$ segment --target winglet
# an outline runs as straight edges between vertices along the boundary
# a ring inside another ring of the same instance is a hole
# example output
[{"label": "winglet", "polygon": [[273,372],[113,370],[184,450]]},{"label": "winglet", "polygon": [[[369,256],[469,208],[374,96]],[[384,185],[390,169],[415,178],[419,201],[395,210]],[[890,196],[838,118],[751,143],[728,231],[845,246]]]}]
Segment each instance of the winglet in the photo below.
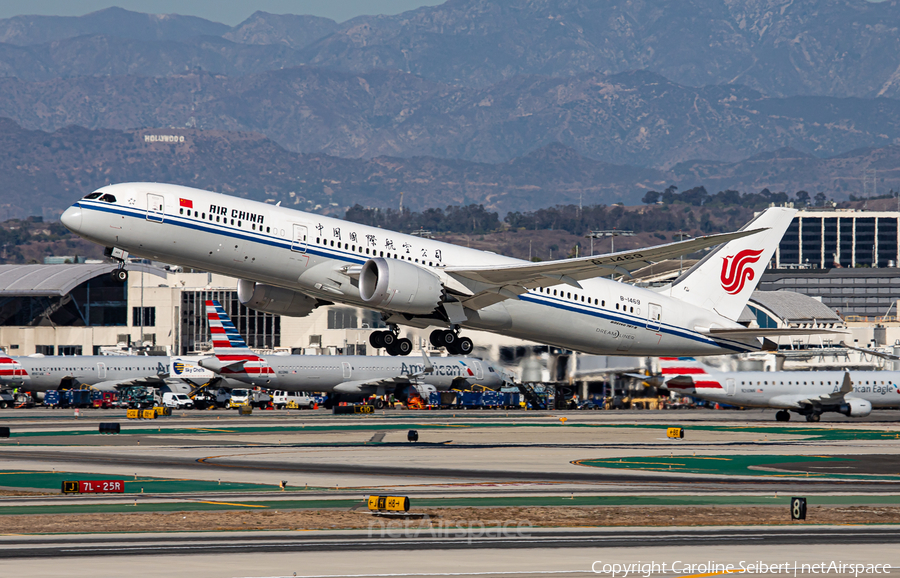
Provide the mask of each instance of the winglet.
[{"label": "winglet", "polygon": [[852,382],[849,371],[845,371],[843,381],[841,386],[840,393],[845,394],[851,393],[853,390]]},{"label": "winglet", "polygon": [[423,348],[422,352],[424,368],[422,373],[426,374],[430,374],[434,372],[434,368],[432,363],[426,352]]}]

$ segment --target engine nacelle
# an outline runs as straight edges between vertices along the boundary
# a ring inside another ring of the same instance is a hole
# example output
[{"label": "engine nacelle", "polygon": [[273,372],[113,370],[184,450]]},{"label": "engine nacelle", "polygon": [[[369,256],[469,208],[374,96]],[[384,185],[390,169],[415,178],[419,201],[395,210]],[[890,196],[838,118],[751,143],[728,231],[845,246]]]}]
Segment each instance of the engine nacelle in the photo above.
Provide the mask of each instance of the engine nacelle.
[{"label": "engine nacelle", "polygon": [[371,259],[364,264],[359,279],[359,289],[362,300],[374,308],[381,308],[402,313],[421,315],[431,314],[441,302],[443,288],[439,277],[425,269],[404,261],[380,258]]},{"label": "engine nacelle", "polygon": [[872,404],[868,400],[860,399],[849,399],[846,403],[841,405],[838,411],[848,417],[867,417],[873,410]]},{"label": "engine nacelle", "polygon": [[239,280],[237,290],[239,301],[248,308],[262,312],[293,317],[302,317],[310,314],[317,305],[317,301],[313,298],[299,292],[269,285],[260,284],[245,280]]}]

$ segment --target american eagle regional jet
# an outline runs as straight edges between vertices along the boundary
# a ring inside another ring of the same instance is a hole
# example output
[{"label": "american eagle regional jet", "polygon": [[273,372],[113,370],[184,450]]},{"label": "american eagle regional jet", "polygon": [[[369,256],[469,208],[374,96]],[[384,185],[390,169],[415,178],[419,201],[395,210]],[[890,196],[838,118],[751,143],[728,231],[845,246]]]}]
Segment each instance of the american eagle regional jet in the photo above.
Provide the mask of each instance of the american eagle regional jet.
[{"label": "american eagle regional jet", "polygon": [[[760,350],[767,336],[804,333],[793,329],[749,329],[736,322],[796,210],[769,207],[738,232],[708,236],[636,250],[536,263],[236,197],[171,184],[127,183],[106,186],[84,197],[65,211],[60,220],[72,231],[107,248],[108,255],[124,262],[129,254],[237,277],[239,300],[250,309],[290,316],[305,316],[318,306],[337,302],[380,311],[389,329],[371,333],[370,344],[394,355],[408,355],[413,343],[399,335],[399,326],[438,327],[429,335],[433,345],[446,347],[452,354],[469,354],[474,343],[460,331],[473,328],[593,354],[636,355],[707,355]],[[625,275],[651,262],[674,258],[716,245],[720,246],[667,287],[642,289],[607,277]],[[115,273],[123,280],[128,277],[124,268]]]},{"label": "american eagle regional jet", "polygon": [[777,421],[789,421],[792,411],[804,416],[809,422],[818,422],[823,412],[835,412],[851,417],[866,417],[876,408],[900,408],[900,371],[812,371],[726,372],[717,370],[689,357],[660,358],[661,373],[668,390],[714,402],[740,406],[778,409],[775,415]]}]

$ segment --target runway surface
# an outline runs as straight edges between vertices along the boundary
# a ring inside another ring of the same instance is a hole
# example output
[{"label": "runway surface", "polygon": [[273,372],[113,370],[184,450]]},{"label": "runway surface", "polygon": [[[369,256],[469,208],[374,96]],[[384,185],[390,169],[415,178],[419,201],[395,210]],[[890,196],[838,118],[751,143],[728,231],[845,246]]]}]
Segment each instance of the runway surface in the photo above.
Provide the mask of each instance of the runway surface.
[{"label": "runway surface", "polygon": [[[412,479],[434,479],[458,483],[503,482],[537,483],[546,482],[567,482],[587,484],[628,485],[632,491],[639,486],[664,486],[671,492],[689,491],[694,492],[722,491],[721,485],[748,490],[762,490],[774,488],[784,491],[814,488],[823,491],[852,491],[858,493],[900,490],[900,476],[897,481],[881,480],[784,479],[730,478],[726,481],[713,479],[708,475],[688,475],[663,472],[654,474],[638,471],[633,473],[584,467],[582,471],[514,471],[495,469],[475,469],[460,467],[420,467],[397,464],[375,465],[360,463],[339,463],[291,462],[260,458],[240,459],[218,456],[196,458],[165,455],[138,456],[133,454],[113,455],[88,452],[69,452],[38,449],[29,453],[28,460],[37,464],[44,463],[64,464],[75,463],[102,471],[112,466],[119,468],[150,467],[163,469],[172,468],[184,471],[213,469],[220,473],[239,470],[258,471],[280,474],[326,474],[376,477],[395,482]],[[253,451],[262,452],[265,447],[254,447]],[[284,451],[284,446],[279,446],[278,451]],[[881,453],[872,459],[882,458]]]},{"label": "runway surface", "polygon": [[[545,530],[512,526],[507,529],[493,528],[458,529],[404,527],[400,522],[393,526],[388,523],[383,527],[378,524],[366,532],[351,531],[320,534],[264,532],[258,533],[139,535],[82,536],[75,538],[49,537],[44,536],[30,538],[0,537],[0,558],[6,559],[66,556],[130,556],[135,554],[160,556],[228,553],[237,550],[247,554],[271,553],[286,550],[294,552],[352,552],[391,549],[402,550],[519,549],[540,548],[637,548],[645,545],[647,529],[569,530]],[[694,546],[728,545],[761,547],[788,545],[839,544],[844,547],[865,544],[900,545],[900,529],[892,526],[863,528],[805,526],[794,528],[755,528],[739,527],[703,529],[685,528],[653,530],[653,540],[667,545]]]},{"label": "runway surface", "polygon": [[[406,495],[423,508],[490,507],[641,505],[670,507],[756,505],[785,507],[790,495],[809,496],[811,507],[895,507],[900,504],[900,412],[875,412],[871,420],[776,424],[772,412],[658,411],[594,412],[387,412],[383,415],[342,417],[323,412],[260,412],[240,417],[231,412],[190,412],[151,422],[128,422],[115,412],[89,411],[79,416],[40,410],[0,412],[0,424],[12,428],[12,438],[0,441],[0,489],[41,491],[44,495],[0,496],[0,515],[107,513],[113,515],[232,510],[248,516],[268,509],[362,508],[362,497],[376,492]],[[0,537],[0,576],[165,576],[173,578],[288,576],[532,576],[540,574],[590,575],[593,561],[682,560],[860,560],[900,565],[900,526],[780,526],[601,528],[536,528],[505,534],[475,528],[471,531],[381,526],[377,520],[370,531],[328,530],[327,524],[314,531],[205,532],[153,534],[86,534]],[[59,496],[60,479],[124,479],[127,494]],[[123,434],[103,437],[96,432],[99,421],[122,423]],[[685,440],[669,440],[664,433],[671,424],[688,428]],[[418,429],[420,443],[406,442],[408,429]],[[288,481],[288,492],[277,491],[280,481]]]}]

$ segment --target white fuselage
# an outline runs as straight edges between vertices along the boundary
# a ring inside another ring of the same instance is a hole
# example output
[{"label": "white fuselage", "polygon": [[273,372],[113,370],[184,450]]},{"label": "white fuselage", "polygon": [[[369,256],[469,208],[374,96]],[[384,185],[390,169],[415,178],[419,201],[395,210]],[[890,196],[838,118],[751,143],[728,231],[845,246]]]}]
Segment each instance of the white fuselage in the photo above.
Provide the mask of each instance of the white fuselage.
[{"label": "white fuselage", "polygon": [[186,357],[115,355],[111,356],[56,356],[0,357],[0,385],[7,387],[19,387],[26,391],[41,392],[58,388],[62,385],[73,387],[79,384],[94,386],[101,384],[113,385],[140,379],[161,379],[167,377],[193,380],[201,384],[215,377],[214,373],[197,365],[198,357]]},{"label": "white fuselage", "polygon": [[[407,261],[440,275],[445,267],[522,263],[517,259],[235,197],[173,185],[146,183],[109,185],[97,191],[115,196],[115,202],[84,198],[64,213],[63,224],[80,235],[105,246],[121,248],[135,255],[291,289],[327,301],[377,309],[361,300],[356,281],[347,272],[348,267],[359,266],[376,256]],[[467,310],[468,319],[460,325],[588,353],[624,355],[708,355],[759,350],[760,341],[751,337],[743,340],[712,338],[700,329],[712,327],[736,328],[741,326],[715,312],[683,302],[668,294],[600,278],[581,281],[582,290],[566,285],[531,290],[520,296],[477,310]],[[448,325],[438,318],[394,315],[388,321],[419,327]],[[662,315],[657,319],[650,319],[650,307]]]},{"label": "white fuselage", "polygon": [[[689,395],[714,402],[740,406],[786,409],[796,409],[802,407],[806,401],[838,393],[846,372],[843,371],[780,371],[776,372],[753,372],[709,373],[699,378],[694,374],[694,392]],[[851,371],[850,376],[854,390],[844,396],[847,400],[862,399],[871,403],[873,408],[887,408],[900,407],[900,372],[888,371]]]},{"label": "white fuselage", "polygon": [[[228,377],[270,389],[306,392],[334,392],[337,385],[364,382],[373,383],[394,378],[409,377],[423,372],[424,364],[422,359],[384,356],[283,356],[262,356],[272,373],[260,373],[256,367],[254,371],[227,373]],[[503,385],[502,375],[491,363],[475,358],[446,357],[431,359],[433,371],[420,377],[420,382],[434,386],[438,390],[448,390],[452,387],[467,388],[476,384],[495,389]]]}]

